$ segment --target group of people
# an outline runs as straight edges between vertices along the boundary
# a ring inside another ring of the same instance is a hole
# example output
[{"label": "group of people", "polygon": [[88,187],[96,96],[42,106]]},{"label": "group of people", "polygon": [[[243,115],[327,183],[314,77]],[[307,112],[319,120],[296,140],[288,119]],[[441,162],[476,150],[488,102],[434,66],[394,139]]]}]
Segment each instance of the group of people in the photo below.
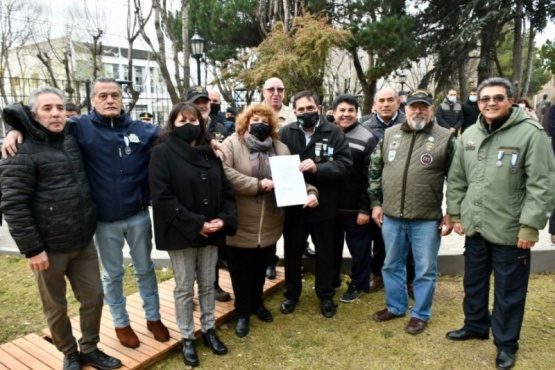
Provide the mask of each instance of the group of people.
[{"label": "group of people", "polygon": [[[146,320],[145,325],[157,341],[168,341],[170,333],[160,318],[158,290],[151,257],[152,231],[149,210],[151,199],[156,248],[168,251],[175,275],[175,308],[185,365],[198,366],[193,315],[194,284],[196,280],[201,313],[200,321],[203,341],[218,356],[229,352],[215,331],[215,300],[229,300],[229,294],[218,287],[218,259],[226,259],[232,282],[237,320],[234,333],[241,338],[249,334],[251,313],[264,322],[273,322],[273,315],[262,302],[264,279],[275,277],[276,242],[284,235],[285,290],[280,309],[283,314],[293,313],[302,295],[302,258],[309,234],[315,246],[315,287],[323,317],[336,316],[335,289],[339,286],[343,246],[345,241],[353,258],[350,284],[339,300],[348,304],[364,293],[386,287],[385,308],[371,315],[378,323],[407,315],[410,296],[414,301],[405,331],[410,334],[423,333],[431,317],[441,237],[452,231],[465,236],[464,327],[446,334],[449,340],[488,339],[491,327],[498,352],[495,365],[500,369],[513,368],[523,318],[530,265],[530,252],[555,205],[552,181],[555,162],[545,130],[515,103],[511,84],[503,78],[486,79],[473,93],[480,113],[457,140],[456,134],[463,124],[463,108],[454,106],[451,92],[435,113],[432,94],[418,89],[402,99],[392,88],[376,92],[372,116],[359,120],[357,98],[346,94],[336,97],[326,117],[317,96],[306,90],[293,95],[293,110],[284,104],[285,85],[275,76],[263,85],[264,103],[248,106],[234,121],[233,133],[220,118],[220,96],[197,85],[188,91],[186,102],[174,105],[163,128],[133,120],[122,109],[122,89],[114,79],[100,78],[92,85],[92,112],[66,121],[63,93],[47,86],[31,93],[28,106],[17,103],[3,109],[3,119],[13,127],[1,148],[6,159],[0,164],[1,208],[13,237],[35,275],[54,344],[64,355],[64,369],[80,369],[84,364],[104,369],[118,368],[122,362],[97,349],[102,301],[109,306],[118,340],[128,348],[140,347],[141,337],[131,327],[122,285],[124,240],[129,246]],[[298,155],[308,197],[305,204],[281,208],[277,206],[269,158],[281,155]],[[65,302],[65,276],[81,306],[81,340],[73,338]],[[488,312],[489,281],[492,270],[495,276],[493,313]],[[447,214],[442,211],[443,189],[447,177]],[[98,259],[103,269],[99,279]]]}]

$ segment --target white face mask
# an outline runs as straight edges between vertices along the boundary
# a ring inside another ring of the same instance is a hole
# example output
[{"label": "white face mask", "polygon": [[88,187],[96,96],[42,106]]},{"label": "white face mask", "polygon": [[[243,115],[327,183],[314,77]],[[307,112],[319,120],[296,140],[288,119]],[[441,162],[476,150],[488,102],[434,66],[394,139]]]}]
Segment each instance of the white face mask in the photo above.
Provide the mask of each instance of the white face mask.
[{"label": "white face mask", "polygon": [[456,99],[457,100],[455,96],[449,96],[448,99],[451,103],[456,103]]},{"label": "white face mask", "polygon": [[523,109],[527,106],[526,105],[522,103],[518,105]]},{"label": "white face mask", "polygon": [[469,101],[472,102],[476,102],[477,100],[477,96],[469,96]]}]

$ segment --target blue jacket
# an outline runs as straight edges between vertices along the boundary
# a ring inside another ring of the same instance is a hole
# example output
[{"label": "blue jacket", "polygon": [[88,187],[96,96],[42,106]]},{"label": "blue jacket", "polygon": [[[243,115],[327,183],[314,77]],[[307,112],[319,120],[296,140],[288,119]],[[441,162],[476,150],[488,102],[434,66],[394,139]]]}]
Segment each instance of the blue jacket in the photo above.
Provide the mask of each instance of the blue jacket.
[{"label": "blue jacket", "polygon": [[160,130],[159,125],[152,125],[136,120],[132,120],[123,110],[120,116],[112,119],[102,116],[94,109],[90,114],[72,118],[75,122],[69,130],[76,138],[81,150],[93,198],[98,208],[99,220],[103,222],[111,222],[126,219],[147,208],[150,202],[150,195],[148,179],[148,166],[150,159],[150,149],[157,138]]}]

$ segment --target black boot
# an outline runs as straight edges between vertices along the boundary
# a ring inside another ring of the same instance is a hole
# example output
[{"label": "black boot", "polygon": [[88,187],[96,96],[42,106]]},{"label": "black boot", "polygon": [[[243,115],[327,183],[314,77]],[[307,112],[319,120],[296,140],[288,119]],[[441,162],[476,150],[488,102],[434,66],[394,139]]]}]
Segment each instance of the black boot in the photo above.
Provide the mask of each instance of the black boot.
[{"label": "black boot", "polygon": [[249,330],[250,318],[248,317],[239,317],[235,329],[235,334],[240,338],[244,337],[249,334]]},{"label": "black boot", "polygon": [[206,333],[202,333],[202,337],[205,345],[210,346],[214,354],[221,355],[223,355],[227,354],[228,350],[226,346],[221,341],[218,337],[216,333],[215,329],[209,329]]},{"label": "black boot", "polygon": [[195,367],[199,365],[199,361],[198,356],[196,351],[195,340],[191,339],[183,339],[182,342],[183,349],[182,349],[184,361],[185,365],[192,366],[190,367]]}]

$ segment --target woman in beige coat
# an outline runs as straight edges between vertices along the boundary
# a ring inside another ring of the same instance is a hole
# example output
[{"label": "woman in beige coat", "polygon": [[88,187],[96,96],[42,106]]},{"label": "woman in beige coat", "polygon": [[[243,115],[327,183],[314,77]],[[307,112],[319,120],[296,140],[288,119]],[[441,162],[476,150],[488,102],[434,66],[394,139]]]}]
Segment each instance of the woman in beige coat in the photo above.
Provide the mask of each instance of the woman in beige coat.
[{"label": "woman in beige coat", "polygon": [[[245,337],[249,331],[249,319],[251,312],[264,322],[273,322],[272,314],[263,306],[262,297],[266,269],[276,252],[276,242],[281,238],[285,211],[277,207],[269,162],[269,157],[279,155],[290,155],[288,147],[277,139],[278,119],[271,107],[264,104],[256,104],[249,106],[236,120],[236,132],[223,142],[227,155],[224,165],[225,173],[236,197],[238,214],[238,226],[236,236],[228,237],[225,249],[235,297],[235,309],[238,320],[235,332],[238,337]],[[307,186],[308,200],[304,207],[317,207],[317,190],[312,186]]]}]

